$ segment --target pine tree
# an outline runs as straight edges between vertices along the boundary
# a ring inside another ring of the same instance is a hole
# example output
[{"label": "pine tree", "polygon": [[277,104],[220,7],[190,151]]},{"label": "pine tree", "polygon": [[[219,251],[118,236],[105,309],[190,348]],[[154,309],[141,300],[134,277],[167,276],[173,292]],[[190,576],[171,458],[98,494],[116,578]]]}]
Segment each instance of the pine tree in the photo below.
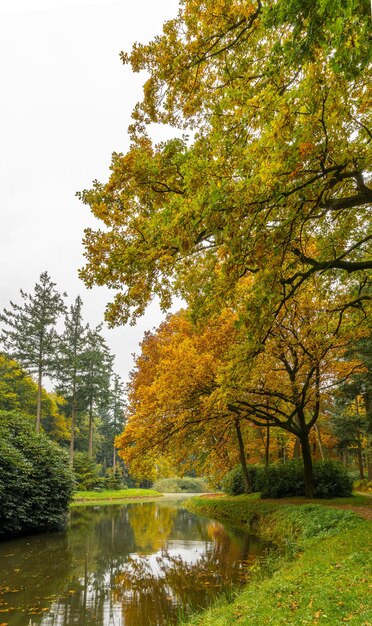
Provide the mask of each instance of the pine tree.
[{"label": "pine tree", "polygon": [[53,376],[58,338],[55,327],[58,316],[66,310],[62,295],[56,290],[55,285],[46,271],[40,275],[40,282],[35,284],[34,294],[28,294],[21,290],[22,305],[11,302],[11,309],[4,309],[0,316],[0,320],[7,327],[2,329],[1,340],[8,355],[15,359],[32,374],[36,375],[38,388],[36,420],[36,431],[40,431],[41,413],[42,387],[43,377],[47,375]]},{"label": "pine tree", "polygon": [[126,407],[125,396],[125,391],[123,383],[120,381],[120,377],[116,374],[113,375],[113,387],[111,393],[111,419],[113,438],[113,470],[115,473],[117,462],[117,450],[115,446],[115,439],[123,430],[125,422],[125,411]]},{"label": "pine tree", "polygon": [[88,453],[90,459],[93,455],[93,418],[94,410],[107,405],[109,397],[110,377],[112,369],[113,358],[102,334],[102,324],[93,329],[87,328],[86,347],[83,357],[84,381],[82,393],[86,407],[89,413],[89,436]]},{"label": "pine tree", "polygon": [[76,422],[78,410],[83,408],[81,405],[81,393],[83,385],[85,358],[85,354],[87,347],[87,342],[88,326],[83,324],[82,313],[82,307],[83,303],[79,295],[65,317],[65,329],[60,339],[59,346],[58,357],[56,365],[56,375],[58,382],[58,392],[62,394],[67,401],[67,408],[70,414],[71,420],[70,457],[70,462],[73,466],[74,457],[75,435]]}]

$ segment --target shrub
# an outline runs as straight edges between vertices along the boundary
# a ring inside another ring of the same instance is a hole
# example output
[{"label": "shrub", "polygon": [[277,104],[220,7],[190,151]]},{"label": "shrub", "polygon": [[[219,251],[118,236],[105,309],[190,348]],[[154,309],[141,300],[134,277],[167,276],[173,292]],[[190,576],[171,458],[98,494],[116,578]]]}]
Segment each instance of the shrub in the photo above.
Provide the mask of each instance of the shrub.
[{"label": "shrub", "polygon": [[180,493],[184,492],[189,493],[200,493],[208,491],[208,484],[206,480],[202,478],[184,477],[183,478],[177,477],[173,477],[171,478],[165,478],[157,480],[153,485],[153,489],[163,493]]},{"label": "shrub", "polygon": [[123,489],[128,487],[125,483],[122,470],[118,467],[114,472],[113,468],[109,468],[106,470],[105,483],[105,488],[111,490],[118,490]]},{"label": "shrub", "polygon": [[261,490],[261,498],[283,498],[293,496],[305,496],[304,472],[302,460],[297,459],[275,465],[271,465],[266,469]]},{"label": "shrub", "polygon": [[102,465],[97,464],[95,460],[90,458],[88,454],[84,452],[76,452],[74,456],[74,470],[78,490],[84,490],[101,489],[104,485],[105,479],[101,475]]},{"label": "shrub", "polygon": [[341,465],[332,461],[319,461],[314,463],[315,496],[319,498],[346,497],[352,495],[353,483],[352,478],[346,469]]},{"label": "shrub", "polygon": [[1,412],[0,419],[0,537],[9,536],[61,529],[67,520],[68,507],[74,488],[74,476],[68,462],[67,454],[44,434],[35,432],[33,419],[13,412]]},{"label": "shrub", "polygon": [[[261,498],[281,498],[295,496],[305,496],[305,490],[303,464],[301,460],[293,460],[282,464],[269,466],[265,472],[261,492]],[[318,461],[313,464],[315,496],[319,498],[346,497],[352,494],[352,479],[344,468],[340,465],[331,461]]]},{"label": "shrub", "polygon": [[[237,465],[225,475],[221,483],[222,490],[229,495],[240,495],[245,493],[245,487],[242,469],[242,465]],[[248,468],[248,472],[251,490],[253,492],[260,491],[263,483],[264,471],[265,471],[263,467],[256,465],[250,465]]]},{"label": "shrub", "polygon": [[[252,492],[261,492],[261,498],[282,498],[294,496],[305,496],[304,472],[302,460],[293,460],[276,465],[272,465],[267,468],[256,465],[248,466],[248,471]],[[352,479],[343,466],[331,461],[318,461],[313,464],[314,472],[315,496],[319,498],[346,497],[352,494]],[[222,482],[222,490],[230,495],[240,495],[244,493],[244,483],[241,464],[231,470],[224,478]]]}]

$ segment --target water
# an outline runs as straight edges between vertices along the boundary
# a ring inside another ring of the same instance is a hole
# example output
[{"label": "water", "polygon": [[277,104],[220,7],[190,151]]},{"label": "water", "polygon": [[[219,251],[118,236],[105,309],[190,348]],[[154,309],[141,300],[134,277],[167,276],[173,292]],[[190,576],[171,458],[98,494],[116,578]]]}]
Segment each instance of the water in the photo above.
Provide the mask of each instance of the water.
[{"label": "water", "polygon": [[257,539],[246,533],[194,515],[182,508],[182,503],[159,501],[139,504],[76,508],[72,510],[69,528],[66,532],[36,536],[0,543],[0,626],[157,626],[173,623],[180,615],[209,605],[217,595],[230,589],[245,580],[250,566],[262,549]]}]

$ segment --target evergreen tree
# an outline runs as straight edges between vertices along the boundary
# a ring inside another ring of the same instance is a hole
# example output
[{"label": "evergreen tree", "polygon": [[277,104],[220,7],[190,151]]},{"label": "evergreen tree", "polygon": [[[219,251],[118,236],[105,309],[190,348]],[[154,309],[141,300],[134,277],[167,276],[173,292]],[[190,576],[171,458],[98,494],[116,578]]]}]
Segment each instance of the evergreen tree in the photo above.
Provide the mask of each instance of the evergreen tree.
[{"label": "evergreen tree", "polygon": [[87,347],[87,342],[88,326],[83,324],[82,315],[82,299],[78,296],[65,317],[65,329],[60,339],[59,346],[58,357],[56,365],[56,375],[58,382],[58,392],[64,396],[67,402],[66,408],[70,415],[71,419],[70,460],[71,465],[73,465],[74,457],[75,433],[77,414],[79,410],[83,408],[81,394],[85,370],[85,354]]},{"label": "evergreen tree", "polygon": [[34,293],[29,295],[21,290],[22,305],[11,302],[11,308],[3,310],[0,319],[6,327],[2,329],[1,340],[8,354],[17,361],[32,374],[36,375],[38,388],[36,419],[36,432],[40,430],[42,396],[42,383],[44,375],[54,375],[55,357],[58,337],[55,329],[55,325],[59,315],[65,311],[65,306],[62,295],[56,290],[55,285],[46,271],[40,275],[40,282],[35,284]]},{"label": "evergreen tree", "polygon": [[86,345],[83,357],[83,378],[84,380],[82,392],[83,401],[89,414],[89,432],[88,455],[90,459],[93,455],[93,418],[94,410],[107,405],[109,397],[110,378],[112,367],[113,358],[110,353],[104,338],[101,333],[102,324],[93,329],[87,328]]},{"label": "evergreen tree", "polygon": [[125,423],[125,411],[126,407],[125,396],[125,389],[123,384],[120,380],[120,378],[116,373],[113,377],[113,388],[111,392],[111,420],[112,430],[113,452],[113,470],[115,473],[117,461],[117,450],[115,446],[115,439],[123,430]]}]

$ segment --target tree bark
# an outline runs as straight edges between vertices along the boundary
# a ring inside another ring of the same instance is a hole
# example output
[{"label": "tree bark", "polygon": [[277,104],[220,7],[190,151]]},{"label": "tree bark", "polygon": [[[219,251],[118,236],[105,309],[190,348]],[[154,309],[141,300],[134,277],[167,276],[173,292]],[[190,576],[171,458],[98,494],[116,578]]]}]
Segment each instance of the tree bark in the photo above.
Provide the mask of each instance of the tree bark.
[{"label": "tree bark", "polygon": [[361,441],[360,434],[358,434],[357,447],[357,456],[358,460],[359,474],[360,480],[364,480],[365,476],[364,475],[363,458],[362,451],[362,445]]},{"label": "tree bark", "polygon": [[322,443],[320,430],[318,425],[317,422],[314,426],[314,430],[315,428],[317,442],[322,461],[326,460],[325,459],[325,457]]},{"label": "tree bark", "polygon": [[73,405],[72,409],[71,418],[71,427],[70,448],[70,463],[72,467],[74,463],[74,449],[75,429],[75,408]]},{"label": "tree bark", "polygon": [[91,460],[93,456],[93,404],[91,400],[89,410],[89,434],[88,455]]},{"label": "tree bark", "polygon": [[76,410],[76,391],[75,382],[73,388],[72,401],[71,422],[71,426],[70,449],[70,463],[72,467],[74,463],[74,448],[75,432]]},{"label": "tree bark", "polygon": [[38,381],[37,402],[36,427],[36,433],[40,432],[41,419],[42,397],[42,373],[41,366],[39,366],[38,373]]},{"label": "tree bark", "polygon": [[244,482],[245,492],[247,494],[251,492],[251,488],[246,460],[244,444],[241,432],[240,423],[239,419],[235,417],[235,426],[239,447],[239,456],[242,468],[243,478]]}]

